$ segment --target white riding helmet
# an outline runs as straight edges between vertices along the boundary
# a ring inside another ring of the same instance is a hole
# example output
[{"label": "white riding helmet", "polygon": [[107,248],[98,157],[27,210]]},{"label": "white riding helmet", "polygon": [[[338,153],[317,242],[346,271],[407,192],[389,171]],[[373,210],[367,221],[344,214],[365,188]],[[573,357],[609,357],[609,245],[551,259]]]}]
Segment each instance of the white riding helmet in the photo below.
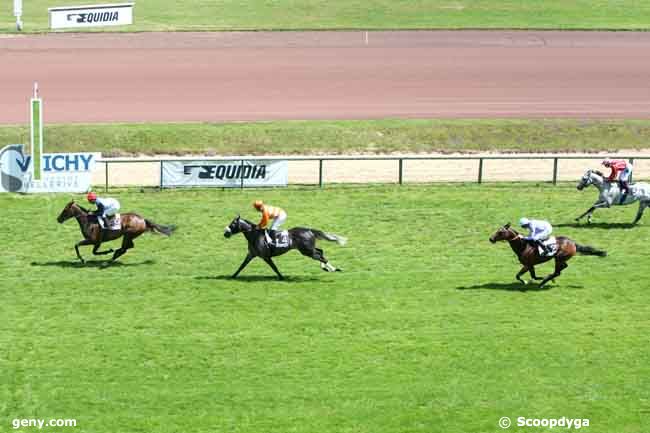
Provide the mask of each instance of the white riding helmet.
[{"label": "white riding helmet", "polygon": [[519,221],[519,225],[522,227],[526,227],[530,224],[530,220],[528,218],[522,217]]}]

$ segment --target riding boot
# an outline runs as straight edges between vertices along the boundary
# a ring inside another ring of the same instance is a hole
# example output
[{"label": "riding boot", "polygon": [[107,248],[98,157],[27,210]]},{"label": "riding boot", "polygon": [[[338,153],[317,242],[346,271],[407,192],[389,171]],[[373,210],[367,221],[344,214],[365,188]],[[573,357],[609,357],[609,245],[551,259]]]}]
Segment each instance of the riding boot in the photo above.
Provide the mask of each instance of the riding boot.
[{"label": "riding boot", "polygon": [[275,247],[275,231],[270,229],[265,230],[265,232],[267,242],[271,248]]},{"label": "riding boot", "polygon": [[620,204],[622,205],[625,201],[627,197],[630,192],[630,190],[628,182],[621,181],[620,184],[621,193]]},{"label": "riding boot", "polygon": [[540,240],[536,241],[536,242],[539,247],[541,247],[543,253],[542,254],[542,255],[547,256],[550,252],[548,248],[544,243],[544,241]]}]

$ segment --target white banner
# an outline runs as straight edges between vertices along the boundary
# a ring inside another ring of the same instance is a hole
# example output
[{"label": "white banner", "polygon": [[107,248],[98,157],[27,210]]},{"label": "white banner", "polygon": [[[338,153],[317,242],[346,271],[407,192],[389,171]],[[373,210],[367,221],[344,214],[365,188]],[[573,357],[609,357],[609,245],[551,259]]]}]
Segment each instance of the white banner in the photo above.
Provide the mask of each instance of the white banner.
[{"label": "white banner", "polygon": [[42,154],[40,167],[42,175],[40,180],[33,179],[32,174],[33,157],[23,154],[23,144],[8,145],[0,151],[0,192],[40,193],[51,192],[85,192],[90,188],[92,173],[96,161],[99,157],[100,153],[90,153]]},{"label": "white banner", "polygon": [[162,187],[171,187],[199,186],[206,187],[242,187],[286,186],[288,182],[288,164],[286,160],[253,160],[205,161],[199,160],[195,161],[162,161]]},{"label": "white banner", "polygon": [[133,9],[134,3],[123,3],[121,4],[112,4],[85,6],[57,7],[48,9],[51,29],[59,29],[83,27],[106,26],[128,25],[133,23]]}]

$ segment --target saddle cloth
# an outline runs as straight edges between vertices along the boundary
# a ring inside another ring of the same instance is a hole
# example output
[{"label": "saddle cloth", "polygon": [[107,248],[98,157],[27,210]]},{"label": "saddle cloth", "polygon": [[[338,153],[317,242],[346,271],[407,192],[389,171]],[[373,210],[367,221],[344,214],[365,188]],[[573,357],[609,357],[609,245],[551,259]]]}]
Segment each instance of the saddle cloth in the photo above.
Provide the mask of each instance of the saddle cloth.
[{"label": "saddle cloth", "polygon": [[548,257],[552,257],[556,255],[558,251],[558,245],[556,241],[556,238],[552,236],[550,238],[543,242],[545,246],[549,249],[549,253],[547,255],[542,248],[538,246],[538,251],[540,256]]},{"label": "saddle cloth", "polygon": [[107,222],[108,226],[106,229],[111,230],[120,230],[121,228],[121,218],[120,213],[116,214],[111,217],[107,218]]},{"label": "saddle cloth", "polygon": [[[289,247],[289,235],[288,230],[278,231],[272,231],[270,235],[268,229],[265,233],[267,242],[272,244],[277,247]],[[274,235],[272,240],[271,234]]]}]

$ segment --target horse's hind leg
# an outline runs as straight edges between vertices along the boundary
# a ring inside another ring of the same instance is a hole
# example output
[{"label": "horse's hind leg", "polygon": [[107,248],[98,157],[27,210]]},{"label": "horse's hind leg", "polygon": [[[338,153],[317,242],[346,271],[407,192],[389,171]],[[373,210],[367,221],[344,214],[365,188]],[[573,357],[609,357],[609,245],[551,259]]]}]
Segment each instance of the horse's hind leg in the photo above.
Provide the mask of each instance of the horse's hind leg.
[{"label": "horse's hind leg", "polygon": [[568,266],[566,262],[560,260],[556,260],[555,265],[555,271],[544,278],[542,282],[540,283],[539,287],[543,286],[550,281],[554,279],[560,275],[562,270],[566,268]]},{"label": "horse's hind leg", "polygon": [[128,249],[133,248],[134,244],[131,238],[125,236],[123,239],[122,246],[114,252],[114,254],[110,261],[113,262],[118,258],[127,252]]},{"label": "horse's hind leg", "polygon": [[304,255],[320,262],[321,269],[327,272],[331,272],[342,271],[330,264],[328,260],[325,258],[323,250],[315,247],[312,251],[306,250],[301,250],[301,253]]},{"label": "horse's hind leg", "polygon": [[639,204],[639,207],[635,218],[632,224],[636,224],[641,218],[644,212],[645,208],[649,206],[650,204],[650,202],[645,202],[641,201]]}]

